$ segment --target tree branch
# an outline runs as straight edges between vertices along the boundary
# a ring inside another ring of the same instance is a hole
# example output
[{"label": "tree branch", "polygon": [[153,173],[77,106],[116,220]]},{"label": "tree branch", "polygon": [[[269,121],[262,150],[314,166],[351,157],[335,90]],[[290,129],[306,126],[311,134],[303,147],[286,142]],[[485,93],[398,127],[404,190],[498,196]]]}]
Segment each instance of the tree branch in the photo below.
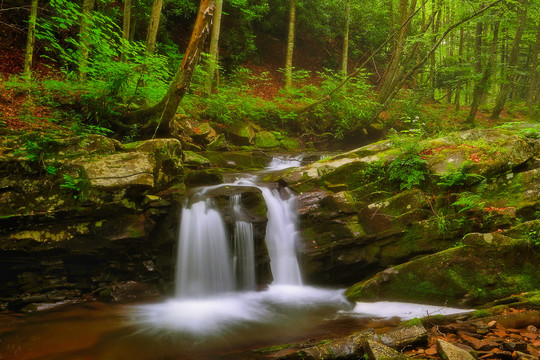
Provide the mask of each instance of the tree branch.
[{"label": "tree branch", "polygon": [[362,72],[364,66],[389,42],[406,26],[407,26],[412,19],[422,8],[429,0],[424,0],[423,4],[410,16],[407,19],[401,26],[397,29],[375,50],[360,66],[360,67],[350,74],[345,78],[332,90],[327,94],[318,100],[296,111],[297,114],[300,114],[310,110],[315,107],[324,102],[330,99],[333,94],[335,93],[345,85],[353,78]]}]

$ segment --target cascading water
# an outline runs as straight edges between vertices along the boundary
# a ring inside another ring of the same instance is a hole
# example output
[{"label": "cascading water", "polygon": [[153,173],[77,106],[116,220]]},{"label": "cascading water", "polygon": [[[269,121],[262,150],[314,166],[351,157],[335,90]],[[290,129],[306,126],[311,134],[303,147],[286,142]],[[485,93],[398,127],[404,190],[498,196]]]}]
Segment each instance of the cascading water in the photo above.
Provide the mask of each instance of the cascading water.
[{"label": "cascading water", "polygon": [[[237,282],[237,288],[243,290],[254,290],[256,286],[255,273],[255,257],[253,231],[253,224],[245,221],[237,220],[235,224],[233,243],[234,248],[233,253],[233,272],[236,276]],[[231,197],[231,201],[234,212],[237,217],[240,217],[242,213],[240,202],[241,198],[241,194],[237,194]]]},{"label": "cascading water", "polygon": [[274,284],[279,284],[302,285],[302,280],[296,254],[296,243],[297,235],[295,205],[295,197],[289,192],[289,198],[284,200],[277,189],[271,190],[267,188],[260,187],[268,208],[268,220],[266,234],[266,240],[269,253],[271,260],[271,267],[274,278]]},{"label": "cascading water", "polygon": [[211,203],[208,199],[194,203],[189,207],[185,207],[182,212],[178,251],[178,259],[176,297],[181,298],[202,297],[235,290],[225,227],[220,213],[211,207]]},{"label": "cascading water", "polygon": [[[198,297],[231,291],[236,288],[242,290],[254,290],[256,285],[253,234],[253,224],[242,221],[241,194],[231,196],[231,206],[237,219],[234,228],[232,252],[228,250],[226,230],[220,212],[212,208],[211,200],[200,201],[183,210],[178,250],[177,286],[177,297]],[[298,232],[296,228],[295,197],[289,190],[285,200],[277,189],[271,190],[266,187],[257,185],[254,178],[242,178],[233,183],[202,188],[196,196],[205,196],[210,189],[229,186],[243,186],[256,187],[261,191],[267,206],[267,215],[266,242],[271,262],[271,268],[274,279],[273,285],[302,285],[302,280],[296,254],[296,242]]]}]

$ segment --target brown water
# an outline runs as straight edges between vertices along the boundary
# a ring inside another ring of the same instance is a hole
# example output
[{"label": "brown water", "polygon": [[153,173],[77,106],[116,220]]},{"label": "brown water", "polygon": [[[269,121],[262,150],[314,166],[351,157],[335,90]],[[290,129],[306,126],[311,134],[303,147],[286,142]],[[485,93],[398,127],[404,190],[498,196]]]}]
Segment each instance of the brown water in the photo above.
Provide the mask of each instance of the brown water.
[{"label": "brown water", "polygon": [[205,334],[192,335],[170,329],[152,328],[134,321],[133,316],[133,306],[90,303],[74,305],[39,313],[28,314],[0,313],[0,359],[105,359],[109,360],[122,359],[259,359],[268,356],[252,350],[279,344],[310,341],[315,342],[325,338],[337,337],[364,328],[368,325],[366,319],[335,316],[336,310],[322,309],[285,317],[279,315],[272,321],[235,324],[217,333],[209,335]]}]

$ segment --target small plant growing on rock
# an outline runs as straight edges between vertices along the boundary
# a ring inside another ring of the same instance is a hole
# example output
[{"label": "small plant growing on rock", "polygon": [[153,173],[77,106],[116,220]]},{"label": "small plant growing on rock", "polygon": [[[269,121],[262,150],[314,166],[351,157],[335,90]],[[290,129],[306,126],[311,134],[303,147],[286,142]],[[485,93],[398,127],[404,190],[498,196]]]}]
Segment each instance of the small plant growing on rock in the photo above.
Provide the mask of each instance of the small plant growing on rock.
[{"label": "small plant growing on rock", "polygon": [[473,183],[479,182],[485,179],[482,175],[467,173],[472,163],[471,161],[465,161],[457,170],[440,176],[440,180],[437,185],[447,189],[466,185]]},{"label": "small plant growing on rock", "polygon": [[84,201],[88,198],[88,194],[90,189],[90,182],[83,172],[79,170],[79,176],[76,178],[68,174],[63,174],[63,182],[59,187],[73,191],[73,198],[77,200]]}]

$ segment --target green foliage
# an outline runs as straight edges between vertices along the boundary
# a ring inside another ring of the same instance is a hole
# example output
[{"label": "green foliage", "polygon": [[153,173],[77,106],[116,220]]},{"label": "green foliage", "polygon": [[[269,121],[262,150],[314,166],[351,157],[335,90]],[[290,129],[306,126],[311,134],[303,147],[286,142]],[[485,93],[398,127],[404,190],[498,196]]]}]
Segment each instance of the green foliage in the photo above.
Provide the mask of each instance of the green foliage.
[{"label": "green foliage", "polygon": [[427,165],[426,160],[419,155],[420,147],[418,138],[414,136],[399,136],[395,135],[390,138],[396,147],[397,146],[401,151],[397,158],[390,163],[388,167],[389,181],[396,181],[400,190],[409,189],[420,184],[425,178],[427,174]]},{"label": "green foliage", "polygon": [[540,230],[532,229],[525,233],[524,237],[530,247],[540,247]]},{"label": "green foliage", "polygon": [[483,211],[485,203],[480,195],[474,194],[469,192],[465,192],[460,194],[458,200],[453,203],[452,202],[452,206],[457,206],[461,207],[459,213],[467,211]]},{"label": "green foliage", "polygon": [[73,193],[73,198],[80,201],[84,202],[88,197],[89,192],[90,188],[90,182],[88,178],[83,171],[79,171],[78,177],[76,178],[68,174],[63,174],[63,182],[60,187],[68,190]]},{"label": "green foliage", "polygon": [[52,173],[48,169],[47,171],[48,166],[45,162],[51,157],[54,147],[58,144],[57,140],[50,136],[51,135],[36,133],[32,133],[26,136],[27,138],[22,149],[15,151],[15,154],[24,156],[28,161],[39,164],[43,169],[50,173]]},{"label": "green foliage", "polygon": [[467,173],[472,163],[471,161],[464,161],[459,168],[459,169],[440,176],[440,181],[436,184],[447,189],[460,186],[469,185],[473,182],[478,182],[486,179],[482,176],[477,174],[473,174]]}]

